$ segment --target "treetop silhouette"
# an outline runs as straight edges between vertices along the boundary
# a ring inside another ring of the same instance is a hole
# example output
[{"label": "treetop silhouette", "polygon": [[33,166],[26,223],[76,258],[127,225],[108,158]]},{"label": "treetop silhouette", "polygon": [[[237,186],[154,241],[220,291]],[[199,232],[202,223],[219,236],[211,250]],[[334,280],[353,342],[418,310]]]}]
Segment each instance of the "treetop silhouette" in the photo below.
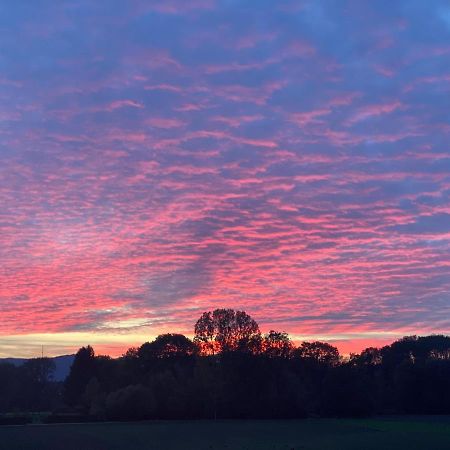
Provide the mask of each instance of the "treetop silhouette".
[{"label": "treetop silhouette", "polygon": [[212,354],[248,349],[252,341],[259,339],[261,335],[258,324],[245,311],[236,311],[232,309],[217,309],[212,312],[204,312],[195,324],[195,334],[194,341],[199,347],[201,354]]}]

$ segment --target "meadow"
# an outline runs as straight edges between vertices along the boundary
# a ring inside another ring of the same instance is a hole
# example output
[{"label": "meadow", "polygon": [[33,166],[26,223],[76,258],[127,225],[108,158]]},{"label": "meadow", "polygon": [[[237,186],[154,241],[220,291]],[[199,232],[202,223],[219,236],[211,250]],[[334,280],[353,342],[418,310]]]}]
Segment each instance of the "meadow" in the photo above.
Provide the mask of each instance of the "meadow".
[{"label": "meadow", "polygon": [[0,450],[198,450],[373,450],[403,450],[448,450],[450,446],[450,416],[411,417],[411,416],[366,419],[320,419],[265,421],[152,421],[148,422],[45,425],[5,426],[0,428]]}]

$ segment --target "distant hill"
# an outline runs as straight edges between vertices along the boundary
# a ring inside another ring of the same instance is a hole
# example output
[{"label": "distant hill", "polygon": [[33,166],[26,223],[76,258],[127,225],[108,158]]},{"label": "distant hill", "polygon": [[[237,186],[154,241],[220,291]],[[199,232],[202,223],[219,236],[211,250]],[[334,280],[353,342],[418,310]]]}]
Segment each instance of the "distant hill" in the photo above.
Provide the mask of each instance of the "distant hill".
[{"label": "distant hill", "polygon": [[[64,355],[51,358],[55,363],[56,369],[55,368],[54,379],[56,381],[64,381],[68,375],[75,356],[76,355]],[[19,366],[25,363],[28,360],[24,358],[0,358],[0,363],[10,363],[16,366]]]}]

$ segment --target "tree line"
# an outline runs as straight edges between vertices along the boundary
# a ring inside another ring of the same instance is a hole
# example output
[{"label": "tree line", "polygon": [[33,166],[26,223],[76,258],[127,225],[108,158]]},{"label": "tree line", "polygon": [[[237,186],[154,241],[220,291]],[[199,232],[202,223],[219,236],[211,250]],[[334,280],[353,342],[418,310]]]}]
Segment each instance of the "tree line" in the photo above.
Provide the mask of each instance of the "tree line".
[{"label": "tree line", "polygon": [[[77,352],[69,375],[64,383],[51,383],[51,366],[40,359],[18,368],[0,364],[0,412],[14,407],[30,410],[47,408],[56,412],[69,411],[97,420],[115,420],[221,418],[283,418],[359,416],[378,414],[450,414],[450,337],[441,335],[421,337],[408,336],[382,348],[370,348],[346,358],[340,356],[337,348],[324,342],[304,342],[296,347],[286,333],[273,330],[263,335],[257,323],[246,312],[227,309],[204,312],[195,325],[193,341],[182,334],[163,334],[137,348],[131,348],[120,358],[96,355],[92,347],[83,347]],[[28,378],[19,378],[19,374],[28,373]]]}]

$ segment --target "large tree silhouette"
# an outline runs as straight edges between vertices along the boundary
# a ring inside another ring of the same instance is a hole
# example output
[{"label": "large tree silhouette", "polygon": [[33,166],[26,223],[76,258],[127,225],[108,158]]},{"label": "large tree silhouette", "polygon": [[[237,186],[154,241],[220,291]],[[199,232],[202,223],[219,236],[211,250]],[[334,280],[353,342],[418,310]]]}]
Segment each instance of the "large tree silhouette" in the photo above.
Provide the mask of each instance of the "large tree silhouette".
[{"label": "large tree silhouette", "polygon": [[272,330],[263,337],[262,343],[262,352],[266,355],[273,358],[281,357],[282,358],[288,358],[291,356],[294,349],[294,346],[287,333],[283,332],[279,332]]},{"label": "large tree silhouette", "polygon": [[195,325],[195,333],[194,342],[199,345],[200,349],[203,354],[214,354],[220,352],[226,352],[240,350],[246,350],[254,339],[261,336],[258,324],[248,314],[243,311],[236,311],[232,309],[217,309],[212,312],[204,312]]},{"label": "large tree silhouette", "polygon": [[319,364],[328,365],[332,366],[338,364],[340,359],[339,352],[337,348],[327,343],[318,341],[312,342],[303,342],[297,350],[297,355],[301,358],[308,361]]},{"label": "large tree silhouette", "polygon": [[173,357],[190,356],[196,353],[196,345],[189,339],[181,334],[176,334],[166,333],[168,334],[159,335],[154,341],[143,344],[138,351],[138,356],[146,358],[164,358]]},{"label": "large tree silhouette", "polygon": [[79,404],[82,397],[89,382],[97,374],[95,373],[96,363],[95,352],[91,346],[87,346],[79,349],[76,355],[69,375],[65,381],[64,386],[64,398],[68,405],[73,405]]}]

